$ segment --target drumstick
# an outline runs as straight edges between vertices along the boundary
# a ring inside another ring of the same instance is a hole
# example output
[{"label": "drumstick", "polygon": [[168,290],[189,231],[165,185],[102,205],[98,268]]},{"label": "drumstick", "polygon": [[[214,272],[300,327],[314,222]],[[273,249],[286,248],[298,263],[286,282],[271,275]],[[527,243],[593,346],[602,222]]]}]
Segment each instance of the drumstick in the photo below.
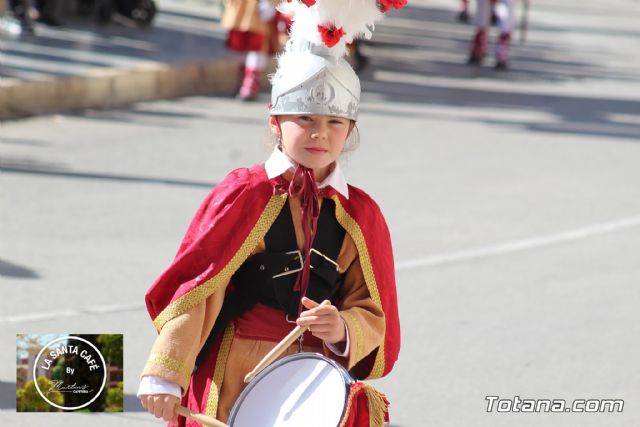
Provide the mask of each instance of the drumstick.
[{"label": "drumstick", "polygon": [[178,405],[176,408],[176,412],[180,415],[185,417],[190,418],[206,426],[215,427],[230,427],[224,423],[209,416],[195,412],[183,406]]},{"label": "drumstick", "polygon": [[[245,383],[249,383],[255,376],[274,361],[292,344],[305,332],[308,330],[308,327],[303,327],[298,325],[259,362],[254,369],[245,376],[244,381]],[[325,300],[319,306],[331,305],[329,300]]]}]

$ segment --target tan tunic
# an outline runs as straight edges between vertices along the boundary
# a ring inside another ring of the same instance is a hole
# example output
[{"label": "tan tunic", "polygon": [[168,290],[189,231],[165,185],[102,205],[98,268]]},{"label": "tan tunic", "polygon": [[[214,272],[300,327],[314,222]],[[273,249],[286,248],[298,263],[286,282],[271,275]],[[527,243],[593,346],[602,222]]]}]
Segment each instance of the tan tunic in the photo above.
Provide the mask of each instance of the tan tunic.
[{"label": "tan tunic", "polygon": [[[225,289],[221,288],[203,302],[165,324],[153,345],[150,356],[141,376],[154,375],[179,384],[184,393],[188,387],[192,370],[197,356],[212,328],[222,306]],[[341,303],[338,309],[348,328],[350,348],[348,358],[341,358],[327,349],[311,348],[305,347],[305,351],[318,351],[335,360],[349,369],[383,343],[385,328],[384,313],[378,308],[370,297],[363,275],[355,243],[346,233],[337,261],[341,273],[345,273],[344,280],[339,294]],[[273,342],[240,338],[236,335],[232,342],[218,401],[217,416],[220,420],[226,421],[233,404],[244,387],[243,377],[277,344]],[[303,248],[303,236],[301,225],[300,205],[298,200],[290,198],[288,204],[291,211],[299,249]],[[265,244],[263,240],[255,249],[253,254],[265,251]],[[296,353],[298,344],[291,346],[287,354]]]},{"label": "tan tunic", "polygon": [[[258,12],[258,6],[259,0],[225,0],[224,5],[224,12],[220,21],[223,28],[229,30],[235,30],[245,32],[253,32],[261,34],[267,34],[272,30],[272,26],[262,20]],[[280,1],[273,1],[274,7]]]}]

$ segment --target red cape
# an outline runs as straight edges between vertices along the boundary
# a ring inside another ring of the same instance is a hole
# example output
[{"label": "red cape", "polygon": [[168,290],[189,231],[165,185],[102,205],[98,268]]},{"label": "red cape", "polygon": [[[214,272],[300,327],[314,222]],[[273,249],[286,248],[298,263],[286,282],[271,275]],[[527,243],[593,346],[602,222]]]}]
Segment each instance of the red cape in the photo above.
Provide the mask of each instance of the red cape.
[{"label": "red cape", "polygon": [[[211,191],[200,207],[190,225],[173,262],[150,288],[146,295],[146,305],[158,331],[169,320],[181,314],[204,300],[222,286],[226,285],[231,277],[265,235],[287,200],[287,194],[279,194],[274,190],[282,178],[268,179],[263,166],[255,165],[250,168],[236,169]],[[377,378],[385,375],[390,371],[398,357],[400,345],[400,335],[393,258],[389,230],[378,206],[364,191],[349,185],[349,200],[331,189],[326,196],[332,198],[336,204],[336,218],[356,243],[366,283],[373,301],[384,310],[386,326],[384,343],[354,367],[353,372],[357,378]]]}]

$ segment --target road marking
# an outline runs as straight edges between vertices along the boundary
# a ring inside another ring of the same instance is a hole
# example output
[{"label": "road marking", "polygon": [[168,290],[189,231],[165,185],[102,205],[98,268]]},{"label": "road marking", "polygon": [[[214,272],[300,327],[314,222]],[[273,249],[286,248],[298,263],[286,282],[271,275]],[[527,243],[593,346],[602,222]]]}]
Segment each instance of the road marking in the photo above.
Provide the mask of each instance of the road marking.
[{"label": "road marking", "polygon": [[[420,268],[437,266],[484,258],[549,246],[640,226],[640,216],[638,216],[568,231],[552,235],[536,237],[471,249],[397,262],[395,267],[396,271],[402,271]],[[85,314],[104,314],[142,310],[146,307],[142,303],[113,305],[89,307],[80,309],[66,309],[41,313],[34,313],[19,315],[0,316],[0,324],[14,324],[48,320],[70,317]]]},{"label": "road marking", "polygon": [[67,309],[38,313],[33,313],[18,315],[0,316],[0,324],[12,324],[51,320],[66,317],[71,317],[86,314],[105,314],[140,310],[145,308],[145,304],[139,303],[134,304],[127,304],[100,306],[90,307],[79,309]]},{"label": "road marking", "polygon": [[419,268],[436,266],[484,258],[543,247],[581,239],[640,226],[640,216],[605,223],[551,235],[530,238],[472,249],[402,261],[397,262],[395,266],[397,272]]}]

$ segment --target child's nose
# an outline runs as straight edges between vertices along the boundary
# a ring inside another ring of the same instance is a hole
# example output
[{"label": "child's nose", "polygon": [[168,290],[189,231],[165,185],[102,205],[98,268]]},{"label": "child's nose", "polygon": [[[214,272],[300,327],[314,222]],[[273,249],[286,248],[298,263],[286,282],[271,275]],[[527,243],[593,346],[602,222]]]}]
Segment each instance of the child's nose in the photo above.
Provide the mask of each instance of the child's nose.
[{"label": "child's nose", "polygon": [[318,124],[316,128],[314,129],[312,133],[312,137],[319,139],[326,139],[328,136],[328,128],[326,125],[322,124]]}]

